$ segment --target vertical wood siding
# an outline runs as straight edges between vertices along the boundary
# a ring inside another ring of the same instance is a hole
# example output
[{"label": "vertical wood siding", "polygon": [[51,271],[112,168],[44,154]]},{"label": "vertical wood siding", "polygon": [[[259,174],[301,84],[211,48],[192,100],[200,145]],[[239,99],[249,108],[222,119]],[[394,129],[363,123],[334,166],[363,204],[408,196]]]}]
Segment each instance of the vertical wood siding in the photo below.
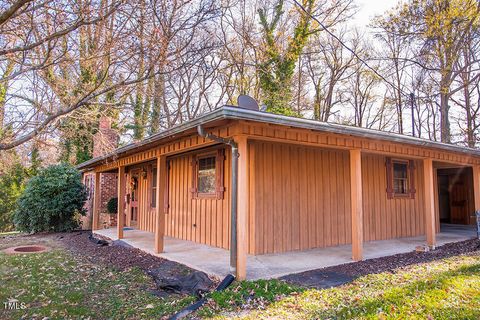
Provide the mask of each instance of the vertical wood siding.
[{"label": "vertical wood siding", "polygon": [[[249,184],[251,199],[248,221],[248,253],[253,254],[275,253],[339,245],[351,243],[350,184],[349,153],[344,150],[325,149],[277,143],[256,141],[250,143],[250,180]],[[192,154],[169,158],[169,208],[166,217],[165,235],[227,249],[230,238],[230,168],[231,154],[229,150],[225,153],[224,182],[226,189],[224,199],[208,198],[194,199],[190,190],[193,177],[191,164]],[[415,161],[415,183],[416,193],[414,199],[387,199],[386,182],[385,156],[373,154],[363,154],[362,159],[364,222],[364,241],[379,240],[420,235],[425,233],[423,194],[422,161]],[[139,206],[138,229],[154,232],[155,224],[155,210],[150,207],[151,198],[152,164],[146,164],[148,174],[147,179],[139,178]]]},{"label": "vertical wood siding", "polygon": [[[255,171],[252,175],[256,177],[254,187],[256,199],[254,208],[255,228],[255,254],[273,253],[332,246],[351,243],[350,186],[349,156],[347,151],[314,148],[266,142],[254,142]],[[425,218],[424,214],[422,166],[421,161],[415,161],[415,182],[416,194],[414,199],[387,199],[385,157],[380,155],[364,154],[362,158],[362,176],[364,219],[364,241],[379,240],[420,235],[425,233]]]},{"label": "vertical wood siding", "polygon": [[138,180],[139,181],[138,192],[139,197],[138,210],[138,229],[151,232],[155,232],[155,208],[151,207],[152,200],[151,197],[151,187],[153,176],[152,172],[153,168],[153,164],[147,164],[141,167],[145,167],[147,171],[147,180],[140,176]]},{"label": "vertical wood siding", "polygon": [[188,155],[176,157],[169,159],[169,208],[166,217],[166,235],[180,239],[193,241],[209,245],[228,249],[230,237],[229,233],[230,227],[230,179],[231,171],[230,164],[231,152],[225,152],[226,157],[224,167],[224,182],[225,190],[223,199],[209,198],[194,199],[190,191],[193,177],[191,163],[192,155]]},{"label": "vertical wood siding", "polygon": [[415,173],[414,183],[416,190],[415,199],[401,198],[387,199],[386,192],[386,167],[385,169],[386,156],[367,154],[362,156],[363,197],[364,209],[364,241],[381,240],[395,238],[416,236],[425,234],[425,224],[424,201],[423,165],[421,161],[415,161]]},{"label": "vertical wood siding", "polygon": [[350,207],[349,157],[347,151],[338,151],[318,149],[291,145],[263,142],[254,142],[255,169],[253,174],[255,178],[255,235],[255,254],[274,253],[338,245],[351,242],[351,218],[349,214]]}]

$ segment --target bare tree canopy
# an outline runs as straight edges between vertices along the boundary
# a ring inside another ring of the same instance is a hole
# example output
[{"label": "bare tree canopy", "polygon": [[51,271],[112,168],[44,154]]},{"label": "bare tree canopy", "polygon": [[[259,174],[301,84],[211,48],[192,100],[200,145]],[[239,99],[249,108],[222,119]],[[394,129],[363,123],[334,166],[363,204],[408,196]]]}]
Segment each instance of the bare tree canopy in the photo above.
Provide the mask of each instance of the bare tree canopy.
[{"label": "bare tree canopy", "polygon": [[199,116],[224,104],[233,104],[239,94],[249,94],[272,112],[419,136],[428,139],[478,146],[480,138],[480,68],[479,3],[473,0],[434,0],[408,1],[373,19],[367,28],[352,25],[357,9],[353,0],[310,0],[294,1],[272,0],[143,0],[132,2],[124,0],[68,0],[6,1],[0,7],[0,150],[16,149],[25,145],[30,149],[43,143],[58,146],[62,160],[79,163],[92,157],[93,135],[97,132],[99,118],[104,115],[111,118],[124,143],[136,140]]}]

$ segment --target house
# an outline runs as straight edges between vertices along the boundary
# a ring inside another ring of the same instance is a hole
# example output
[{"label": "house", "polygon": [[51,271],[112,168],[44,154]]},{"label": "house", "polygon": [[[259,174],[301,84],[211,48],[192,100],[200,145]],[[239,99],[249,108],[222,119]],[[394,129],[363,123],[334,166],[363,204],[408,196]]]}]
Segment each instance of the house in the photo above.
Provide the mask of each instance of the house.
[{"label": "house", "polygon": [[167,249],[165,239],[178,239],[230,251],[230,260],[238,278],[245,279],[248,267],[247,256],[280,255],[290,252],[298,252],[351,244],[351,258],[356,261],[364,259],[364,245],[372,241],[424,236],[429,247],[435,247],[442,223],[468,225],[474,223],[474,211],[480,209],[480,151],[397,134],[278,115],[232,106],[224,106],[200,117],[90,160],[77,166],[85,176],[92,176],[94,183],[93,230],[101,229],[99,218],[102,189],[100,183],[102,174],[117,175],[118,212],[116,236],[124,239],[125,226],[154,234],[151,250],[160,253]]}]

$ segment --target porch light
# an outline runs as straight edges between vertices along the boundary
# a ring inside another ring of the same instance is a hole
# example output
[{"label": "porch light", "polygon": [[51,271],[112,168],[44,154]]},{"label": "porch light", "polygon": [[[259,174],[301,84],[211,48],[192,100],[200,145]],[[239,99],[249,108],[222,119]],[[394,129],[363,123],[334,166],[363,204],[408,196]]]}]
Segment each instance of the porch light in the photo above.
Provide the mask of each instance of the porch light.
[{"label": "porch light", "polygon": [[146,179],[147,177],[147,171],[144,166],[142,169],[141,175],[143,179]]}]

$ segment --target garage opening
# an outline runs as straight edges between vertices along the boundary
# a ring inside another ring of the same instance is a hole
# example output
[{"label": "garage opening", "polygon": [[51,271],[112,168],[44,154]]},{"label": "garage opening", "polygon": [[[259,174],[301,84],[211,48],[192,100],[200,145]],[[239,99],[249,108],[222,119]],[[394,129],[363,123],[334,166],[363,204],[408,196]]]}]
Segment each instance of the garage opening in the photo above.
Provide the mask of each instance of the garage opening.
[{"label": "garage opening", "polygon": [[447,168],[437,169],[439,217],[441,223],[449,224],[470,225],[475,223],[474,210],[473,177],[472,167],[463,167],[461,168]]}]

